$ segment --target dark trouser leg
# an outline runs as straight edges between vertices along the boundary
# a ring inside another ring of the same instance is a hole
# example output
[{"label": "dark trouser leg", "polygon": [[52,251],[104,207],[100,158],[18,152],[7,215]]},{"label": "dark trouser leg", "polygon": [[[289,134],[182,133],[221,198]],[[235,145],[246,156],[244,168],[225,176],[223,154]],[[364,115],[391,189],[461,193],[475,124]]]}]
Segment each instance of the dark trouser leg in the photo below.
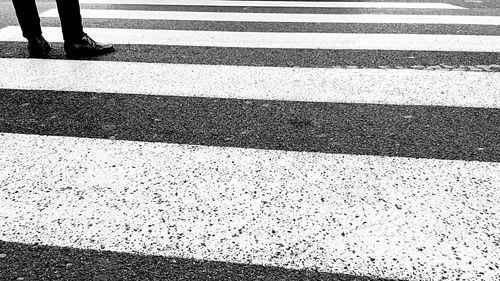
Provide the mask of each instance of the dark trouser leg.
[{"label": "dark trouser leg", "polygon": [[37,9],[36,5],[35,0],[13,0],[13,2],[17,17],[23,33],[24,37],[29,39],[34,38],[41,35],[42,33],[40,25],[40,20]]},{"label": "dark trouser leg", "polygon": [[58,10],[62,28],[63,37],[65,41],[75,41],[82,38],[84,35],[81,16],[80,11],[79,0],[56,0]]}]

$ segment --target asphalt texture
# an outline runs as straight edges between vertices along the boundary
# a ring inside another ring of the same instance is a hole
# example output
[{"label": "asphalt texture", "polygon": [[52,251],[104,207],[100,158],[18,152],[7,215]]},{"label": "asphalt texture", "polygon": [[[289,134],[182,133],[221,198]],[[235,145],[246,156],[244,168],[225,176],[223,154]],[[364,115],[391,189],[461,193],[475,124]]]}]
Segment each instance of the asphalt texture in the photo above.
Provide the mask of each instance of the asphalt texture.
[{"label": "asphalt texture", "polygon": [[[456,68],[480,65],[498,65],[500,61],[500,54],[496,53],[445,52],[423,51],[390,51],[378,50],[374,51],[356,50],[323,50],[299,49],[295,50],[281,49],[268,49],[252,48],[253,49],[184,46],[125,45],[116,45],[117,52],[101,57],[95,57],[90,60],[160,63],[185,64],[230,65],[255,66],[300,67],[321,67],[326,68],[338,66],[342,67],[377,68],[395,68],[402,67],[407,68],[446,65]],[[0,57],[6,58],[29,57],[24,43],[0,43]],[[54,43],[54,50],[49,54],[49,59],[67,59],[61,44]]]},{"label": "asphalt texture", "polygon": [[[500,108],[461,108],[455,107],[312,103],[279,101],[194,98],[41,91],[0,89],[0,133],[28,134],[189,144],[296,151],[476,161],[500,162]],[[327,273],[310,270],[293,270],[274,267],[134,254],[37,245],[31,245],[0,241],[0,280],[257,280],[384,280],[372,277]],[[381,66],[410,68],[417,65],[430,66],[443,64],[457,66],[500,64],[500,53],[333,50],[277,50],[172,46],[118,45],[116,53],[92,59],[98,60],[187,64],[209,64],[300,67],[344,67],[349,66],[376,68]],[[85,27],[101,27],[193,30],[303,32],[331,32],[500,35],[500,28],[489,26],[407,25],[399,24],[367,25],[361,24],[284,24],[162,21],[120,20],[84,20]],[[112,5],[116,9],[165,10],[233,12],[338,13],[381,13],[376,9],[336,9],[250,8],[170,6]],[[382,11],[392,14],[500,15],[500,1],[486,0],[481,3],[458,0],[447,0],[442,2],[466,7],[470,10],[414,11],[394,9]],[[0,58],[27,58],[25,43],[0,43]],[[18,24],[9,0],[0,0],[0,28]],[[66,59],[61,44],[54,44],[50,59]],[[40,12],[56,7],[52,1],[39,1],[38,7]],[[43,19],[43,26],[58,26],[58,19]],[[110,5],[82,5],[82,8],[110,8]],[[437,2],[433,0],[415,0],[410,2]]]},{"label": "asphalt texture", "polygon": [[220,146],[364,155],[398,156],[424,158],[500,162],[500,109],[491,109],[417,106],[402,106],[367,104],[341,104],[254,100],[248,100],[108,94],[102,93],[71,93],[65,92],[0,90],[0,109],[2,116],[0,132],[81,137]]},{"label": "asphalt texture", "polygon": [[49,281],[56,280],[93,280],[97,281],[120,280],[177,280],[181,281],[196,280],[246,280],[276,280],[299,281],[305,280],[324,281],[389,281],[389,279],[382,279],[341,274],[327,273],[310,270],[294,270],[276,267],[213,261],[197,260],[172,257],[137,255],[126,253],[122,253],[107,251],[103,248],[101,251],[77,249],[65,247],[54,247],[34,244],[30,245],[0,241],[0,280],[25,280]]}]

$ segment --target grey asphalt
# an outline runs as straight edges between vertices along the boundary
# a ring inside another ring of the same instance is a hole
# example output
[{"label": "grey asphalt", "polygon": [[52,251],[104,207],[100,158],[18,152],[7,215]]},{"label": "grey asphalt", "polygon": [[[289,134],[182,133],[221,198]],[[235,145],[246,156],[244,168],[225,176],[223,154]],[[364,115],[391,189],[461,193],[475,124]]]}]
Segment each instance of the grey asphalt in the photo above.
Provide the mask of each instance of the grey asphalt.
[{"label": "grey asphalt", "polygon": [[[116,139],[204,145],[367,155],[398,156],[421,158],[500,162],[500,109],[356,104],[301,103],[280,101],[191,98],[65,92],[9,90],[3,88],[0,92],[0,133],[10,133]],[[379,280],[374,278],[230,263],[160,257],[23,244],[0,241],[0,280],[276,280]],[[416,65],[463,65],[500,64],[500,53],[486,53],[340,50],[336,51],[306,50],[273,50],[255,49],[141,46],[119,45],[116,53],[94,59],[100,60],[200,64],[255,65],[309,67],[353,66],[364,67],[410,67]],[[489,26],[466,27],[462,26],[388,24],[384,25],[338,25],[199,22],[193,23],[177,21],[170,22],[129,20],[84,20],[86,27],[146,28],[244,31],[309,32],[354,32],[423,33],[485,35],[500,35],[500,28]],[[202,9],[189,7],[126,6],[116,5],[120,9],[155,9],[240,12],[353,13],[381,13],[375,9],[352,10],[326,9],[224,8],[209,7]],[[476,3],[459,0],[447,0],[442,2],[471,8],[467,10],[432,11],[430,14],[471,15],[489,15],[500,16],[500,1],[492,0]],[[0,43],[0,58],[18,58],[27,57],[24,43]],[[0,28],[17,24],[10,1],[0,0]],[[61,44],[54,44],[52,59],[65,59]],[[39,1],[39,12],[56,7],[52,1]],[[397,14],[414,13],[429,14],[429,11],[393,10],[382,11]],[[44,26],[58,26],[58,20],[44,19]],[[105,5],[82,5],[97,8],[110,7]],[[437,2],[430,0],[409,1],[410,2]]]},{"label": "grey asphalt", "polygon": [[255,100],[251,101],[227,99],[106,94],[39,91],[0,90],[0,111],[2,115],[0,132],[98,138],[110,138],[126,140],[269,149],[364,155],[398,156],[422,158],[500,162],[500,110],[494,109],[356,104],[340,104]]},{"label": "grey asphalt", "polygon": [[341,274],[335,274],[306,270],[294,270],[276,267],[188,259],[171,257],[138,255],[114,252],[76,249],[65,247],[53,247],[41,245],[30,245],[0,241],[0,255],[0,280],[5,281],[9,280],[21,281],[84,280],[106,281],[117,280],[139,280],[143,281],[158,280],[173,280],[184,281],[225,280],[240,281],[267,280],[300,281],[304,280],[315,281],[382,281],[388,279],[379,279]]},{"label": "grey asphalt", "polygon": [[[186,64],[235,65],[256,66],[303,67],[339,67],[356,66],[362,68],[377,68],[382,67],[393,68],[400,67],[411,68],[415,66],[437,66],[441,64],[456,67],[460,66],[491,65],[500,64],[500,53],[443,52],[423,51],[390,51],[340,50],[266,49],[254,48],[250,49],[230,48],[179,46],[129,45],[117,45],[118,52],[101,57],[92,58],[92,60],[139,62]],[[28,56],[24,43],[0,43],[0,58],[15,58]],[[65,59],[65,55],[61,44],[53,44],[54,48],[49,57],[51,59]]]}]

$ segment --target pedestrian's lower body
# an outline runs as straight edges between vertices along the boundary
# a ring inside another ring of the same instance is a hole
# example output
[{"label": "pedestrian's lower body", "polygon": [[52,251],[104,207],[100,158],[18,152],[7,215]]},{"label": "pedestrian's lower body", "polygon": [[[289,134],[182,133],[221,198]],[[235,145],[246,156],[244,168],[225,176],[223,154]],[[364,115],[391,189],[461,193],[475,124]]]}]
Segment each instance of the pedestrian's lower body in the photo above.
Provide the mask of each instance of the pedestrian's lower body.
[{"label": "pedestrian's lower body", "polygon": [[[65,41],[73,41],[82,38],[84,34],[80,12],[79,0],[58,0],[56,1],[62,28],[63,37]],[[13,0],[13,2],[18,19],[25,38],[30,39],[42,35],[39,16],[36,5],[35,0]]]},{"label": "pedestrian's lower body", "polygon": [[[113,45],[98,43],[94,41],[84,33],[80,11],[79,0],[56,0],[58,10],[61,24],[66,53],[70,57],[78,57],[99,55],[113,51]],[[42,36],[42,31],[40,23],[40,19],[35,0],[13,0],[15,11],[24,36],[28,41],[28,49],[32,57],[46,57],[51,48]]]}]

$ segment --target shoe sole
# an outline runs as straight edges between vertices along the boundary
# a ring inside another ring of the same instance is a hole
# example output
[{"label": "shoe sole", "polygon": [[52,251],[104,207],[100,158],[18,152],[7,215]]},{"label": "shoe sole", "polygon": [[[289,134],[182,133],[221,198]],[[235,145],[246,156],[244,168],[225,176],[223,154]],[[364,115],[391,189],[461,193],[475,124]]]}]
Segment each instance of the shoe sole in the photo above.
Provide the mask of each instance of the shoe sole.
[{"label": "shoe sole", "polygon": [[31,58],[47,58],[49,54],[52,49],[53,48],[49,48],[45,51],[35,51],[28,49],[30,59]]}]

